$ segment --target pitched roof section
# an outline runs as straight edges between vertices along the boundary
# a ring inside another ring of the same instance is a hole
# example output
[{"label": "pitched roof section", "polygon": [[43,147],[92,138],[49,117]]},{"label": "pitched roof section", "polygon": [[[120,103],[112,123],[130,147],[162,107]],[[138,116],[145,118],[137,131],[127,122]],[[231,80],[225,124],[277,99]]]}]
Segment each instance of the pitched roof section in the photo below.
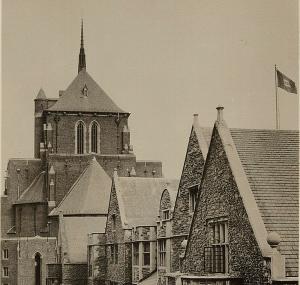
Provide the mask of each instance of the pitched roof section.
[{"label": "pitched roof section", "polygon": [[45,93],[43,89],[41,88],[39,91],[37,97],[36,95],[36,99],[47,99]]},{"label": "pitched roof section", "polygon": [[102,214],[106,215],[108,212],[108,208],[111,186],[112,182],[111,179],[100,165],[95,158],[94,158],[72,186],[70,190],[65,197],[57,207],[49,215],[58,215],[62,211],[63,215],[92,214]]},{"label": "pitched roof section", "polygon": [[24,191],[20,197],[14,204],[18,204],[35,203],[41,203],[46,202],[43,191],[44,187],[44,178],[45,172],[42,172],[36,177],[28,188]]},{"label": "pitched roof section", "polygon": [[158,214],[161,195],[163,191],[167,188],[169,189],[178,187],[178,180],[174,179],[158,178],[125,177],[120,177],[114,176],[114,181],[119,204],[121,204],[121,215],[123,215],[122,220],[125,225],[129,227],[140,225],[149,225],[147,226],[156,225],[156,219]]},{"label": "pitched roof section", "polygon": [[231,129],[230,131],[242,164],[263,219],[265,225],[268,232],[275,231],[280,235],[282,240],[278,248],[281,254],[285,255],[286,261],[286,270],[287,276],[298,276],[299,213],[299,131],[271,130],[257,130]]},{"label": "pitched roof section", "polygon": [[[87,72],[85,69],[82,69],[73,81],[68,87],[62,94],[54,105],[47,110],[52,111],[61,111],[86,112],[116,113],[127,113],[118,107],[112,100],[93,79]],[[87,91],[85,95],[84,90],[86,88]]]}]

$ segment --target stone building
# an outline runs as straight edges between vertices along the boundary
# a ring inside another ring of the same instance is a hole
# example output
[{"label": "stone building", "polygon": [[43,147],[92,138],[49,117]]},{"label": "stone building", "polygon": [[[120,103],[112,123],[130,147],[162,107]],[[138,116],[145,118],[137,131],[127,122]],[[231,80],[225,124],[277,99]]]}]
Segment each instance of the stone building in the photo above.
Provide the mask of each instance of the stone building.
[{"label": "stone building", "polygon": [[201,182],[199,193],[184,256],[182,261],[181,274],[177,281],[174,276],[169,278],[170,283],[180,282],[186,284],[298,284],[298,241],[299,229],[298,221],[299,201],[299,131],[228,129],[223,117],[223,107],[218,107],[218,117],[214,127]]},{"label": "stone building", "polygon": [[171,273],[171,261],[173,257],[171,247],[172,249],[172,220],[174,209],[175,202],[177,194],[178,187],[172,188],[167,185],[166,189],[162,192],[159,209],[159,213],[157,223],[157,284],[165,284],[166,279],[165,277],[166,273]]},{"label": "stone building", "polygon": [[183,252],[182,247],[182,242],[187,239],[189,232],[191,222],[193,215],[198,194],[198,190],[202,176],[206,157],[207,154],[211,136],[211,129],[201,127],[198,120],[198,115],[195,114],[189,139],[184,163],[177,194],[171,222],[171,254],[170,269],[172,273],[180,270],[180,256]]},{"label": "stone building", "polygon": [[[161,194],[167,188],[176,189],[178,185],[178,181],[161,178],[125,177],[119,177],[116,170],[115,172],[109,206],[106,230],[106,266],[106,273],[99,277],[101,284],[136,284],[149,277],[155,272],[157,267],[156,261],[157,247],[156,249],[157,239],[156,226],[159,209]],[[105,243],[100,243],[101,247]],[[103,256],[101,260],[105,260]]]},{"label": "stone building", "polygon": [[23,284],[29,285],[52,284],[56,279],[65,284],[86,284],[88,273],[87,247],[92,248],[87,233],[105,233],[106,222],[113,170],[117,168],[119,176],[133,175],[152,178],[162,176],[162,164],[158,161],[137,161],[133,151],[128,123],[129,113],[117,106],[113,101],[86,71],[86,65],[82,25],[81,34],[81,41],[77,76],[65,90],[60,90],[58,98],[49,98],[41,88],[34,102],[34,158],[24,159],[9,159],[4,194],[1,198],[1,235],[2,259],[1,284]]}]

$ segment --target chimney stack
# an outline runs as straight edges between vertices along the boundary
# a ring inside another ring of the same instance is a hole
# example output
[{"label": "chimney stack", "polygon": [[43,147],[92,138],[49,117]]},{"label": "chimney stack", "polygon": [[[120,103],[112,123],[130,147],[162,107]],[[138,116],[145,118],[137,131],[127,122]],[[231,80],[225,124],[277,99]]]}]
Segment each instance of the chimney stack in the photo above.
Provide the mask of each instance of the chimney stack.
[{"label": "chimney stack", "polygon": [[224,121],[223,117],[223,113],[224,107],[219,105],[217,108],[216,107],[218,113],[217,114],[217,122],[221,123],[222,122]]},{"label": "chimney stack", "polygon": [[193,114],[193,125],[197,124],[198,122],[198,114]]}]

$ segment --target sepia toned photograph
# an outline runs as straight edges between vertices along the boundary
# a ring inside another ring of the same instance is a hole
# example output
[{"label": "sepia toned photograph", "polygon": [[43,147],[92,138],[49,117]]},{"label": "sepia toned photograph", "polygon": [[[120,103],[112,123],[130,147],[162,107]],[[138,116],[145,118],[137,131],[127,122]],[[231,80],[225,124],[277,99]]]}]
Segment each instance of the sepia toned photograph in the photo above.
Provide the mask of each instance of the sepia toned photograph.
[{"label": "sepia toned photograph", "polygon": [[27,0],[2,0],[1,25],[1,285],[296,285],[299,281],[299,124],[299,4],[296,0]]}]

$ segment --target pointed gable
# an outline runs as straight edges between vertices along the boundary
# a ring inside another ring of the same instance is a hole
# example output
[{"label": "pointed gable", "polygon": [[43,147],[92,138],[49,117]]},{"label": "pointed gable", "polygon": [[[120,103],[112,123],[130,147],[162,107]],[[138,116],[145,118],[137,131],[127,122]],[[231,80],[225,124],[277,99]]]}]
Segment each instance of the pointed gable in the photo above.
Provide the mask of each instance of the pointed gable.
[{"label": "pointed gable", "polygon": [[57,207],[49,215],[58,215],[61,210],[64,215],[92,214],[107,215],[108,211],[108,206],[111,187],[112,182],[110,177],[106,173],[96,159],[94,158],[72,186],[70,190],[65,197]]},{"label": "pointed gable", "polygon": [[[263,264],[266,259],[271,257],[272,269],[272,278],[298,277],[298,244],[299,226],[298,221],[299,201],[299,162],[298,158],[299,148],[299,131],[228,129],[222,117],[223,108],[218,107],[218,120],[216,121],[200,188],[200,195],[198,199],[188,239],[183,266],[183,271],[193,274],[204,274],[211,257],[206,250],[211,248],[210,223],[214,225],[219,221],[228,223],[228,233],[227,240],[229,247],[229,265],[231,270],[248,282],[257,282],[263,278],[265,274]],[[271,247],[268,240],[272,232],[278,233],[282,239],[276,249]],[[254,268],[253,264],[262,264]],[[286,259],[283,263],[282,255]],[[201,260],[197,264],[195,260]]]},{"label": "pointed gable", "polygon": [[116,105],[113,101],[94,80],[87,72],[85,69],[82,69],[73,81],[69,86],[62,94],[57,101],[48,111],[85,112],[117,113],[126,113]]}]

